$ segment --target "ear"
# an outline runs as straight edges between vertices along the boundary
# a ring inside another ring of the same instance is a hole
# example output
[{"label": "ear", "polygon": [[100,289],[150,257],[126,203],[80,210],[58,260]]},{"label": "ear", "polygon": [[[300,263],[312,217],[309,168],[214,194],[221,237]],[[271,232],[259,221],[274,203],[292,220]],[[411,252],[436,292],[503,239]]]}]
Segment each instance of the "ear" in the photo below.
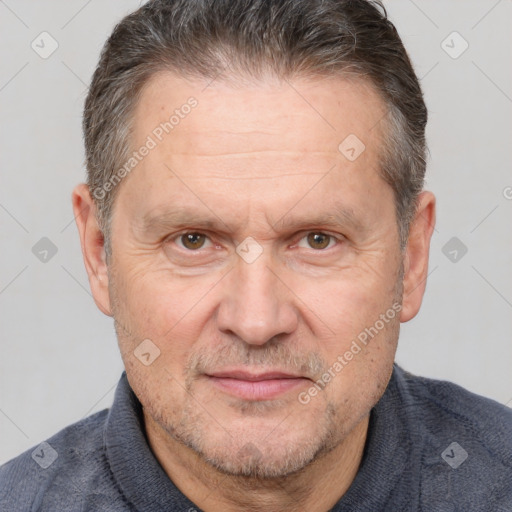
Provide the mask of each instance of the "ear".
[{"label": "ear", "polygon": [[109,293],[106,257],[104,246],[104,238],[97,221],[96,214],[96,207],[90,193],[89,187],[85,184],[80,184],[73,189],[72,198],[73,208],[75,219],[79,233],[83,257],[93,297],[98,308],[106,315],[112,316]]},{"label": "ear", "polygon": [[431,237],[435,226],[436,217],[435,214],[435,197],[430,191],[423,191],[418,198],[418,205],[416,213],[411,223],[409,231],[409,235],[404,257],[403,300],[400,318],[400,322],[406,322],[415,317],[420,308],[425,290],[428,271],[429,254]]}]

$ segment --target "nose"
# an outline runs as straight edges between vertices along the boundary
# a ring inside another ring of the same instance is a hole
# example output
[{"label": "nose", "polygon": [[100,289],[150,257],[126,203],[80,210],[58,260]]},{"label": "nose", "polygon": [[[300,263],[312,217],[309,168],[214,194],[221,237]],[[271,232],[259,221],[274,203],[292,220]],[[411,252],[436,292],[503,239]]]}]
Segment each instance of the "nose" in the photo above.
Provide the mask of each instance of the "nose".
[{"label": "nose", "polygon": [[217,318],[219,329],[224,333],[235,335],[246,343],[253,345],[263,345],[276,336],[292,333],[296,329],[298,321],[298,315],[292,301],[293,294],[280,279],[278,273],[269,266],[270,260],[262,255],[255,261],[249,264],[241,258],[237,261],[236,266],[230,274],[229,279],[225,284],[223,298],[219,306]]}]

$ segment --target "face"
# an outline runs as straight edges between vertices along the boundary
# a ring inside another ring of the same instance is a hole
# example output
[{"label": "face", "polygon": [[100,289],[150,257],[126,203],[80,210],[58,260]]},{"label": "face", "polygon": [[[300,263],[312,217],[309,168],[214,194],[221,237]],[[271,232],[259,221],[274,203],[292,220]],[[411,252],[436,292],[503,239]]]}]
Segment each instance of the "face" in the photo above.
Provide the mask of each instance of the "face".
[{"label": "face", "polygon": [[[147,84],[134,116],[133,150],[155,143],[119,186],[112,222],[112,259],[108,268],[109,306],[116,320],[119,343],[130,384],[144,406],[146,423],[226,473],[281,477],[301,469],[320,455],[336,448],[368,413],[384,391],[391,372],[397,342],[402,294],[402,264],[392,189],[380,178],[378,170],[384,105],[369,86],[339,78],[329,80],[281,82],[270,80],[253,85],[189,82],[170,74],[158,74]],[[179,119],[167,133],[161,128],[177,108]],[[181,108],[193,96],[195,107]]]}]

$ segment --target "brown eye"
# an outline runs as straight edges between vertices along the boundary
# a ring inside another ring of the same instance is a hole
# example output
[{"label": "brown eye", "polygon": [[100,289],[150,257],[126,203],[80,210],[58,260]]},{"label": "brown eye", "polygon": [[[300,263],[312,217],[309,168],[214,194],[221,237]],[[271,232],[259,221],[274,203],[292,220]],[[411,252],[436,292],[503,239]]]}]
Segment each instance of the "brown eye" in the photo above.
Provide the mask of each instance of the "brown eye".
[{"label": "brown eye", "polygon": [[328,247],[331,241],[332,236],[319,232],[313,232],[307,235],[307,243],[311,248],[320,250],[324,249]]},{"label": "brown eye", "polygon": [[199,249],[203,247],[206,241],[206,235],[199,233],[187,233],[180,236],[181,243],[186,249],[193,250]]}]

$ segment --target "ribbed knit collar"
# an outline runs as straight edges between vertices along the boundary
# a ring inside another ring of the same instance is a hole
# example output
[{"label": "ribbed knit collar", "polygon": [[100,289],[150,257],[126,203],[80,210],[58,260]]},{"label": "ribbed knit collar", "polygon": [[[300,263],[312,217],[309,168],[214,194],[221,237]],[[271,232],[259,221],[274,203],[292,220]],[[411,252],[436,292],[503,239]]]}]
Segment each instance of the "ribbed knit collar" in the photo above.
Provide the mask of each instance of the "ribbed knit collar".
[{"label": "ribbed knit collar", "polygon": [[[124,372],[116,389],[114,402],[107,420],[105,434],[105,442],[109,463],[115,479],[125,499],[137,511],[150,512],[199,510],[197,506],[181,493],[166,474],[150,450],[145,434],[141,404],[130,387]],[[366,511],[380,510],[393,494],[393,490],[403,476],[412,448],[407,424],[403,412],[405,404],[402,386],[403,380],[403,371],[395,365],[391,379],[383,396],[371,412],[367,439],[362,461],[356,478],[347,492],[331,512]],[[411,510],[412,503],[405,501],[403,510]]]}]

